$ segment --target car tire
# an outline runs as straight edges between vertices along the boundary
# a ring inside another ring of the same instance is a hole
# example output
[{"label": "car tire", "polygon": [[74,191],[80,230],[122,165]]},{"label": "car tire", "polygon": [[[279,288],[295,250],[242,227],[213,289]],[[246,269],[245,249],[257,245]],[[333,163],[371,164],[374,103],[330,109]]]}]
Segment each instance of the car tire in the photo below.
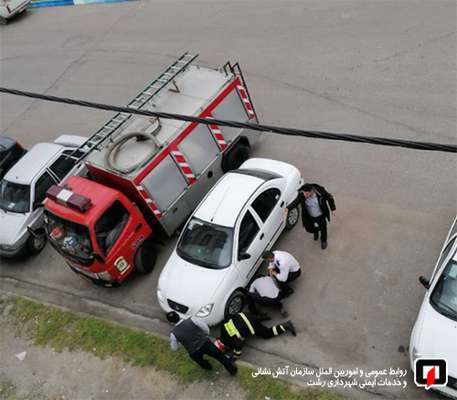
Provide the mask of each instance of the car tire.
[{"label": "car tire", "polygon": [[43,235],[29,235],[29,238],[27,239],[26,246],[27,250],[29,254],[37,254],[42,251],[46,244],[47,240],[46,235],[42,234]]},{"label": "car tire", "polygon": [[298,222],[299,218],[299,212],[298,205],[290,210],[288,210],[286,217],[286,221],[285,230],[289,230],[293,228]]},{"label": "car tire", "polygon": [[251,151],[249,146],[241,143],[237,143],[225,156],[222,163],[222,169],[224,173],[238,168],[248,159],[249,159]]},{"label": "car tire", "polygon": [[7,25],[8,21],[8,19],[3,17],[0,17],[0,25]]},{"label": "car tire", "polygon": [[137,272],[143,275],[151,273],[155,265],[157,257],[157,251],[155,246],[152,240],[146,240],[137,252],[135,256],[134,265]]},{"label": "car tire", "polygon": [[224,311],[224,318],[227,319],[232,317],[242,311],[245,305],[246,301],[245,294],[241,289],[236,289],[230,296],[226,303]]}]

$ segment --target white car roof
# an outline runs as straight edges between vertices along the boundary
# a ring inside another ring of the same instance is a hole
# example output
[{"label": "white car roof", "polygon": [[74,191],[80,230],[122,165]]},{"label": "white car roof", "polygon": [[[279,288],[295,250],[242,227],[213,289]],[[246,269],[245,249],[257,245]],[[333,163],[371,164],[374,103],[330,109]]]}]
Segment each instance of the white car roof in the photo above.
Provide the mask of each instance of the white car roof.
[{"label": "white car roof", "polygon": [[33,146],[12,168],[5,176],[4,179],[10,182],[21,184],[31,184],[33,180],[50,162],[58,153],[62,151],[64,147],[60,145],[51,143],[40,143]]},{"label": "white car roof", "polygon": [[265,181],[256,177],[243,174],[231,173],[227,173],[213,188],[208,195],[202,202],[193,216],[204,221],[228,227],[234,227],[236,220],[246,203],[253,194]]}]

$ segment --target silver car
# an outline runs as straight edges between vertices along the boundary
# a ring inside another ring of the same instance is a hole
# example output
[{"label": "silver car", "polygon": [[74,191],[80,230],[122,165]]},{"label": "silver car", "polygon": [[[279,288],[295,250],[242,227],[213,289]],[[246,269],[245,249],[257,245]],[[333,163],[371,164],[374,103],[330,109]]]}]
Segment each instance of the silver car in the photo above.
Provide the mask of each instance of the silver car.
[{"label": "silver car", "polygon": [[8,172],[0,182],[0,256],[7,257],[14,257],[25,252],[32,253],[38,253],[43,249],[46,243],[46,238],[44,234],[43,211],[42,205],[46,193],[50,186],[62,181],[69,175],[80,172],[84,167],[80,165],[75,165],[74,159],[66,157],[85,141],[85,137],[70,135],[62,135],[52,143],[39,143],[32,147]]}]

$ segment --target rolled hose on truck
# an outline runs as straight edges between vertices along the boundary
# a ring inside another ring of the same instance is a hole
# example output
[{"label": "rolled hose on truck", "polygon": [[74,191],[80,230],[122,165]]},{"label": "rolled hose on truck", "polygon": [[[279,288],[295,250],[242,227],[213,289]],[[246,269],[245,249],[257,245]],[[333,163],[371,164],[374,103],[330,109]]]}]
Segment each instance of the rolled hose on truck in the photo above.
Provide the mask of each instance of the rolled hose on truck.
[{"label": "rolled hose on truck", "polygon": [[153,140],[150,134],[147,134],[139,132],[132,132],[121,137],[113,142],[111,146],[106,153],[104,160],[106,164],[110,169],[115,170],[119,172],[124,174],[128,174],[140,168],[146,164],[151,158],[155,154],[156,150],[154,147],[151,150],[143,159],[126,168],[122,168],[117,165],[115,160],[117,155],[124,145],[130,140],[134,138],[144,140]]}]

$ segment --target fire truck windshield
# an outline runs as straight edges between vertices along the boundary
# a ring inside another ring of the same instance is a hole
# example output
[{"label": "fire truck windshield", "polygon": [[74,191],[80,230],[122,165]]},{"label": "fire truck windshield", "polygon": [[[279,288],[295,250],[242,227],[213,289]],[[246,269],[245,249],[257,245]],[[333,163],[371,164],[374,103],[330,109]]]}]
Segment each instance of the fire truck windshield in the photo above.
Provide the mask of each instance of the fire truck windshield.
[{"label": "fire truck windshield", "polygon": [[53,247],[66,258],[79,263],[87,265],[91,264],[94,258],[88,227],[61,218],[53,214],[47,210],[45,210],[45,222],[47,234]]},{"label": "fire truck windshield", "polygon": [[180,257],[191,263],[205,267],[215,269],[222,269],[228,267],[231,263],[233,240],[233,229],[208,223],[193,217],[187,226],[177,246],[177,252]]},{"label": "fire truck windshield", "polygon": [[0,183],[0,208],[6,211],[18,213],[26,213],[30,211],[30,185],[25,185],[13,183],[3,179]]}]

